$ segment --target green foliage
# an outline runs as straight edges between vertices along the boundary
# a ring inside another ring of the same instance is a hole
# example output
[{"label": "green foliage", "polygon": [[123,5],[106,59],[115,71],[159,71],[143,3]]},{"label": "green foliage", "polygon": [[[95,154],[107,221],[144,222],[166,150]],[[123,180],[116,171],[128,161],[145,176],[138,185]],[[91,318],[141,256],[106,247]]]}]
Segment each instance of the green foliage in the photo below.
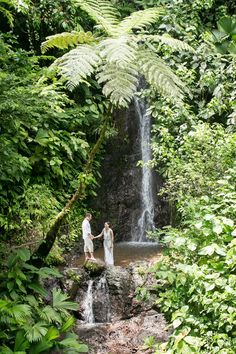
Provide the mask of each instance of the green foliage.
[{"label": "green foliage", "polygon": [[[0,145],[1,149],[0,158],[1,173],[0,180],[0,223],[2,239],[14,240],[14,242],[30,242],[34,248],[49,228],[54,217],[79,184],[78,176],[87,157],[87,153],[96,138],[99,131],[106,105],[96,87],[91,83],[91,90],[82,86],[80,92],[80,102],[76,102],[68,98],[60,85],[53,82],[49,85],[42,80],[38,81],[42,72],[38,64],[41,58],[31,57],[23,50],[14,51],[11,46],[1,41],[1,47],[4,54],[1,59],[0,94],[1,130]],[[71,219],[71,224],[78,224],[81,213],[84,214],[83,206],[76,210]],[[89,180],[91,186],[90,194],[96,182],[95,177]],[[75,234],[72,226],[70,234]],[[99,168],[99,160],[95,165]],[[65,232],[68,234],[69,226]]]},{"label": "green foliage", "polygon": [[236,53],[236,20],[232,17],[226,16],[224,17],[223,17],[217,22],[218,30],[214,30],[212,33],[212,39],[216,49],[219,53],[224,54],[231,54],[235,55]]},{"label": "green foliage", "polygon": [[0,13],[2,13],[6,18],[7,19],[10,26],[11,27],[13,27],[14,20],[13,11],[16,10],[19,12],[26,12],[28,9],[28,1],[24,1],[20,0],[21,1],[15,0],[1,0],[0,3]]},{"label": "green foliage", "polygon": [[[178,353],[182,352],[211,354],[216,353],[234,353],[236,349],[236,343],[234,337],[236,323],[234,316],[236,307],[234,286],[235,280],[235,214],[236,194],[235,190],[236,174],[235,156],[236,135],[225,131],[222,126],[199,123],[188,133],[178,137],[179,148],[172,151],[173,155],[168,157],[168,164],[165,169],[168,179],[163,191],[176,201],[177,215],[177,224],[175,228],[170,226],[156,233],[156,237],[161,237],[162,241],[166,247],[165,257],[151,269],[157,279],[161,279],[165,285],[165,292],[162,288],[163,283],[159,283],[154,287],[158,293],[157,303],[166,314],[173,331],[167,344],[159,345],[155,353]],[[167,154],[162,150],[165,159]]]},{"label": "green foliage", "polygon": [[[185,86],[181,81],[158,55],[156,49],[149,43],[155,39],[150,37],[147,34],[142,38],[135,33],[141,34],[143,29],[157,21],[158,17],[163,14],[163,9],[158,7],[148,9],[138,12],[134,12],[129,16],[122,20],[119,19],[119,15],[116,8],[107,0],[96,1],[92,0],[77,0],[77,2],[82,9],[87,12],[89,16],[95,20],[108,38],[100,40],[99,44],[85,45],[79,45],[58,59],[53,65],[59,67],[63,76],[66,79],[68,88],[72,90],[82,82],[92,75],[96,75],[99,84],[103,84],[103,93],[114,105],[123,106],[127,106],[131,101],[137,89],[138,83],[138,75],[142,74],[146,79],[154,88],[160,89],[163,93],[176,99],[182,99]],[[168,40],[164,38],[165,45],[171,46],[174,42],[175,48],[187,50],[191,47],[180,43],[180,41]],[[147,60],[148,65],[145,65]]]},{"label": "green foliage", "polygon": [[44,53],[51,48],[56,47],[62,49],[66,49],[70,46],[74,46],[79,44],[80,43],[87,43],[92,42],[95,40],[90,32],[80,32],[72,31],[71,33],[69,32],[65,32],[46,37],[46,41],[42,43],[41,47],[42,53]]},{"label": "green foliage", "polygon": [[2,279],[0,287],[0,336],[2,340],[0,347],[1,353],[20,353],[24,354],[49,353],[53,350],[60,349],[62,353],[74,352],[72,353],[88,352],[87,346],[79,343],[76,335],[70,332],[75,322],[68,310],[77,311],[78,305],[68,300],[68,296],[64,294],[58,289],[52,289],[52,300],[45,305],[45,297],[49,295],[40,282],[42,278],[55,277],[60,277],[59,271],[48,268],[44,268],[38,269],[26,263],[30,257],[30,252],[26,249],[19,249],[10,256],[3,272],[0,273],[0,279]]}]

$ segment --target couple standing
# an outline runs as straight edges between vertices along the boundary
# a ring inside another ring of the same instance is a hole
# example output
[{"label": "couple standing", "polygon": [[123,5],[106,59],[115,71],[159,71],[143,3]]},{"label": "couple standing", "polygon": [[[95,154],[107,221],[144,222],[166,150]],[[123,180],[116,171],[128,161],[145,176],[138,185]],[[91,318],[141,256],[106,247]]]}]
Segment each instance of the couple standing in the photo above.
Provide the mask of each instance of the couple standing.
[{"label": "couple standing", "polygon": [[90,222],[93,216],[89,213],[87,213],[84,220],[83,221],[82,226],[82,230],[84,242],[84,246],[85,260],[95,260],[93,253],[94,251],[93,243],[93,239],[99,238],[103,237],[104,255],[106,265],[114,265],[113,251],[113,247],[114,237],[113,231],[110,227],[110,223],[109,222],[105,222],[104,227],[101,233],[97,236],[96,237],[91,234],[91,229]]}]

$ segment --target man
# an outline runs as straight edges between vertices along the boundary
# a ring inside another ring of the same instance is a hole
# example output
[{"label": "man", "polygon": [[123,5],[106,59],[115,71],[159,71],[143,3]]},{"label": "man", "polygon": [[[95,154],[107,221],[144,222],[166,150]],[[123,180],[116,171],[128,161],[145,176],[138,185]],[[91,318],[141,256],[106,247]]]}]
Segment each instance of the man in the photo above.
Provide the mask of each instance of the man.
[{"label": "man", "polygon": [[92,215],[90,213],[86,213],[85,218],[82,223],[82,233],[84,241],[84,245],[85,261],[90,259],[91,260],[95,260],[94,256],[93,255],[94,250],[93,249],[93,241],[92,241],[94,237],[91,233],[91,231],[90,220],[92,219]]}]

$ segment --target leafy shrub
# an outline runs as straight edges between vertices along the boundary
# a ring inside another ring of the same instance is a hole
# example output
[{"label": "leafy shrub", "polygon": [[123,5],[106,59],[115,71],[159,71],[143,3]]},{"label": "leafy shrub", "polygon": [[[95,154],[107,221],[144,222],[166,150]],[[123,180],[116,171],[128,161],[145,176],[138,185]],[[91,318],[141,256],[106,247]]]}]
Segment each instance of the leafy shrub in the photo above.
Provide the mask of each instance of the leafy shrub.
[{"label": "leafy shrub", "polygon": [[[236,352],[236,293],[235,289],[236,281],[235,271],[236,267],[236,220],[235,216],[236,196],[236,165],[235,161],[236,145],[236,136],[227,132],[219,125],[211,127],[207,124],[200,123],[194,127],[190,133],[183,138],[179,148],[169,160],[167,171],[169,178],[164,191],[177,202],[178,223],[176,227],[168,226],[163,230],[156,232],[155,236],[161,238],[163,243],[166,247],[166,253],[162,260],[152,268],[157,278],[163,280],[155,286],[158,294],[157,302],[171,323],[173,331],[168,342],[158,346],[156,353],[166,353],[170,354],[191,353],[212,354],[217,353],[232,354]],[[163,281],[165,286],[163,290]]]},{"label": "leafy shrub", "polygon": [[16,353],[27,354],[50,353],[53,350],[59,350],[63,353],[71,354],[89,351],[87,346],[79,343],[76,335],[71,330],[75,322],[73,317],[69,312],[78,310],[78,304],[68,301],[68,296],[62,293],[60,289],[53,288],[51,296],[51,301],[48,300],[50,295],[40,283],[40,279],[51,277],[59,277],[61,276],[56,269],[46,267],[39,269],[27,263],[30,257],[30,252],[26,249],[20,249],[10,255],[7,262],[6,267],[0,274],[1,283],[0,288],[0,336],[1,340],[0,351],[3,354],[12,354]]}]

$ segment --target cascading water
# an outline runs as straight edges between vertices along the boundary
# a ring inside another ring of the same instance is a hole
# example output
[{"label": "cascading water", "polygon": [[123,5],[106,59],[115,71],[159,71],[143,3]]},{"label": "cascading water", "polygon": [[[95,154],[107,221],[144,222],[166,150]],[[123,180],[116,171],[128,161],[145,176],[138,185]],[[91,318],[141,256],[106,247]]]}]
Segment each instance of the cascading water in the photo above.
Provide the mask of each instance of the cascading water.
[{"label": "cascading water", "polygon": [[89,324],[102,323],[111,322],[111,307],[109,294],[109,290],[106,278],[106,272],[98,279],[88,281],[88,287],[84,298],[83,305],[84,309],[83,313],[84,321]]},{"label": "cascading water", "polygon": [[86,295],[84,301],[84,318],[86,323],[93,323],[95,322],[94,318],[93,309],[93,280],[89,280],[88,285],[88,287]]},{"label": "cascading water", "polygon": [[106,274],[104,274],[99,280],[97,284],[96,288],[94,291],[94,310],[95,322],[103,322],[103,323],[112,321],[111,320],[111,308],[109,292],[109,288],[107,283]]},{"label": "cascading water", "polygon": [[141,199],[141,208],[140,216],[137,222],[137,226],[132,228],[132,241],[136,241],[141,242],[147,241],[146,235],[146,231],[151,231],[155,229],[154,218],[154,209],[153,186],[153,177],[152,170],[145,165],[151,158],[150,136],[151,134],[151,117],[146,112],[145,102],[137,98],[136,97],[134,101],[135,107],[135,111],[138,117],[139,123],[139,136],[140,142],[141,160],[143,161],[144,165],[141,172],[142,176],[141,183],[141,191],[140,195]]}]

